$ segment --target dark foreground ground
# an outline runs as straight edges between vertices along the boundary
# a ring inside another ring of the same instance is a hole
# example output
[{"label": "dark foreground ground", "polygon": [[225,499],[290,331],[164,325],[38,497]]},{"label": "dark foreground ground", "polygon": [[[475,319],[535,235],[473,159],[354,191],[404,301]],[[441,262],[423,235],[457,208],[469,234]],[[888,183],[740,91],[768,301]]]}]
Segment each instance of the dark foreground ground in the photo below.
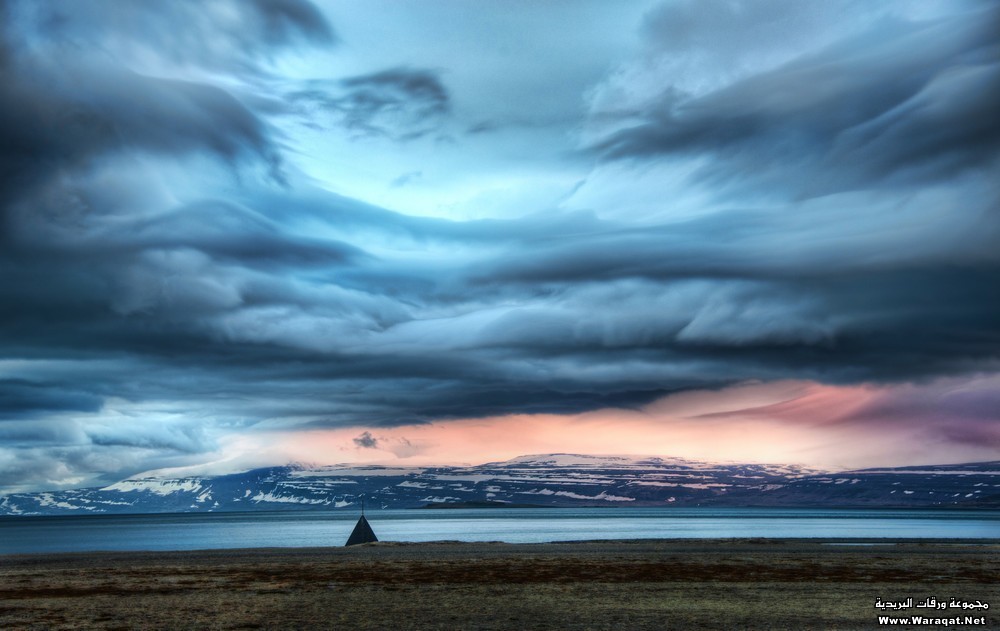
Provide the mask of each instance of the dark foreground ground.
[{"label": "dark foreground ground", "polygon": [[[837,545],[811,540],[653,540],[521,545],[489,543],[374,544],[349,548],[239,550],[155,553],[96,553],[0,556],[0,629],[615,629],[879,629],[875,599],[919,602],[928,598],[988,602],[990,610],[934,612],[917,608],[891,615],[986,616],[985,625],[948,628],[1000,628],[1000,540],[977,542],[904,542],[871,546]],[[946,628],[922,625],[893,628]]]}]

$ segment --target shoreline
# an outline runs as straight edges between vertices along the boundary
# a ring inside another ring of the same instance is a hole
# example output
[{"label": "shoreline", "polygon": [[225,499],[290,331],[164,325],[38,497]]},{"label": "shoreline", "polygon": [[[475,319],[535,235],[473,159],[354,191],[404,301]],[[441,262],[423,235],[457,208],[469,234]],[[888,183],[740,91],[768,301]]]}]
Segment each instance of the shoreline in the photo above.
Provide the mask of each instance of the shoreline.
[{"label": "shoreline", "polygon": [[336,554],[340,551],[419,548],[425,546],[436,550],[450,546],[467,548],[503,546],[512,551],[523,552],[550,547],[569,546],[673,546],[678,548],[721,545],[731,546],[746,545],[792,545],[796,544],[834,546],[907,546],[914,545],[996,547],[1000,550],[1000,537],[955,538],[943,537],[925,538],[909,537],[705,537],[701,538],[650,538],[561,540],[540,542],[472,541],[448,539],[429,541],[395,541],[387,540],[347,547],[341,544],[325,546],[283,546],[183,549],[168,550],[151,548],[142,550],[114,549],[12,553],[0,553],[0,561],[15,559],[42,559],[55,556],[110,556],[187,555],[198,556],[218,554],[224,556],[237,555],[306,555],[316,553]]},{"label": "shoreline", "polygon": [[839,547],[883,547],[917,545],[992,547],[1000,548],[1000,537],[705,537],[662,537],[658,538],[608,539],[583,539],[513,543],[506,541],[465,541],[457,539],[444,539],[433,541],[381,541],[348,547],[342,544],[323,546],[266,546],[235,548],[158,549],[152,548],[142,550],[124,549],[64,550],[36,552],[0,552],[0,561],[23,559],[42,559],[48,557],[156,555],[207,555],[218,554],[231,555],[335,553],[339,550],[364,549],[403,549],[413,547],[427,546],[439,549],[443,546],[461,546],[472,548],[479,546],[505,546],[510,550],[540,548],[546,546],[563,546],[584,545],[607,546],[672,545],[680,548],[701,545],[790,545],[797,544]]}]

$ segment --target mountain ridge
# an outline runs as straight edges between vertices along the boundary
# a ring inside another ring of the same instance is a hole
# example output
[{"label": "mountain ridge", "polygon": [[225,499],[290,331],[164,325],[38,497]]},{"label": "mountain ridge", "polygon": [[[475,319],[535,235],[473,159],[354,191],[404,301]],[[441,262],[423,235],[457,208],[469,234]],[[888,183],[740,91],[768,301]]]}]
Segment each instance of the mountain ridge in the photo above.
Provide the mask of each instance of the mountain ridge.
[{"label": "mountain ridge", "polygon": [[721,463],[660,456],[592,455],[557,453],[520,456],[509,460],[468,466],[310,465],[295,463],[220,475],[170,477],[136,476],[101,487],[0,495],[0,515],[108,514],[274,510],[344,509],[356,507],[359,497],[366,496],[372,508],[416,508],[429,505],[489,503],[552,506],[724,506],[930,508],[1000,508],[1000,461],[864,469],[830,472],[797,465]]}]

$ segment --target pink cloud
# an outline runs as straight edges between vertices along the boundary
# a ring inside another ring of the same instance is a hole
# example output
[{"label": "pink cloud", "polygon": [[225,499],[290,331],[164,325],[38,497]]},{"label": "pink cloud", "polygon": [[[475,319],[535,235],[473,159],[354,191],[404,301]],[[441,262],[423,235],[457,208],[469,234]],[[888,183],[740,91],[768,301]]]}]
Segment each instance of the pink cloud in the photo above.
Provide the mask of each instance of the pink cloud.
[{"label": "pink cloud", "polygon": [[[272,462],[299,460],[321,463],[378,462],[403,465],[481,463],[532,453],[566,452],[600,454],[639,454],[686,457],[690,459],[796,463],[829,468],[852,468],[988,460],[1000,457],[1000,374],[942,380],[924,384],[836,386],[804,381],[749,383],[713,391],[694,391],[669,396],[639,410],[605,409],[574,415],[515,415],[393,427],[357,427],[290,432],[270,432],[238,437],[227,449]],[[371,437],[359,445],[358,435]]]}]

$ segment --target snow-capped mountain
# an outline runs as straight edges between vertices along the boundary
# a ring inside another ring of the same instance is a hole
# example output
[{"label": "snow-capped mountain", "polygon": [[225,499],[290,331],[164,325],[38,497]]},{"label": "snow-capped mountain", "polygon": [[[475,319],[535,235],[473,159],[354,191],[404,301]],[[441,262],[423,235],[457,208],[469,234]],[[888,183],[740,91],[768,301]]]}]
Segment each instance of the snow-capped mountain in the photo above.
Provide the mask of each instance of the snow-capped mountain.
[{"label": "snow-capped mountain", "polygon": [[604,506],[819,506],[1000,508],[1000,462],[861,470],[831,473],[790,465],[707,463],[676,458],[550,454],[518,457],[508,461],[465,467],[408,467],[341,465],[314,467],[295,465],[259,469],[227,475],[176,478],[144,477],[131,478],[103,487],[0,496],[0,515],[334,509],[354,506],[363,494],[371,507],[396,508],[475,505]]}]

